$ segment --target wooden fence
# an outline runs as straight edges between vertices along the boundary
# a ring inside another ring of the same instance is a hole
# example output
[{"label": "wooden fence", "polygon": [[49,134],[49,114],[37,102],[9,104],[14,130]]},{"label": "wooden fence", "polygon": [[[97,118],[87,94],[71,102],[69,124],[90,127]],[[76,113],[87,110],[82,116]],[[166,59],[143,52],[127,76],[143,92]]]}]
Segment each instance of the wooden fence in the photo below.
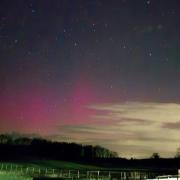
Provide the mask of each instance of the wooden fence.
[{"label": "wooden fence", "polygon": [[43,168],[37,167],[33,165],[31,166],[2,163],[0,165],[0,170],[1,172],[14,173],[18,175],[23,176],[35,178],[42,177],[40,178],[46,177],[53,178],[72,179],[76,180],[80,179],[89,180],[142,180],[154,178],[159,175],[163,175],[168,174],[171,172],[169,171],[163,171],[165,172],[157,171],[137,170],[120,170],[116,171],[110,170],[112,171],[104,170],[71,170],[63,169]]}]

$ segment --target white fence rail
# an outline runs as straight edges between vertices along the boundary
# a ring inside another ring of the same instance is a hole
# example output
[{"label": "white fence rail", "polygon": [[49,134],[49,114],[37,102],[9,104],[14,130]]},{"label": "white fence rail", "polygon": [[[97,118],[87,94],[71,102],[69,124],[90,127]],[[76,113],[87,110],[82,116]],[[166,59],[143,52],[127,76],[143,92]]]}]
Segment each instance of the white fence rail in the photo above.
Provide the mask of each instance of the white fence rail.
[{"label": "white fence rail", "polygon": [[114,171],[97,170],[91,171],[93,170],[70,170],[64,169],[44,168],[33,165],[31,166],[10,164],[6,163],[0,163],[0,172],[13,173],[18,175],[23,176],[34,178],[41,177],[51,177],[56,178],[54,177],[61,178],[75,179],[94,180],[139,180],[152,179],[159,174],[154,174],[150,172],[144,171],[131,170],[131,171],[124,170]]}]

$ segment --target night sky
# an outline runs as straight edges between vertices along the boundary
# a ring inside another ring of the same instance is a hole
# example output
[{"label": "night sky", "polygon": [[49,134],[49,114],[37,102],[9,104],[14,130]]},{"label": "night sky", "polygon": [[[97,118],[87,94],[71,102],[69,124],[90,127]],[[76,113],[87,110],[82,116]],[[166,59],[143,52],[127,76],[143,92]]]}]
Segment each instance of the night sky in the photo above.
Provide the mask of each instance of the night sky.
[{"label": "night sky", "polygon": [[150,157],[153,152],[157,152],[163,157],[171,157],[175,155],[176,150],[180,145],[180,33],[180,0],[72,0],[0,0],[0,133],[13,133],[35,135],[58,141],[75,142],[94,145],[98,144],[117,152],[123,157]]}]

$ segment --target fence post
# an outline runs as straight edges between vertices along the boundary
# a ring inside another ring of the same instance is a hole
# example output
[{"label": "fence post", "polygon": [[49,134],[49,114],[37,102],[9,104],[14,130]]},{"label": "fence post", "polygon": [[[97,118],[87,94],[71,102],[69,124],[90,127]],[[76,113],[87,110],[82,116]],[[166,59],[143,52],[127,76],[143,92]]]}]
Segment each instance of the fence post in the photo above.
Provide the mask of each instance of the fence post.
[{"label": "fence post", "polygon": [[126,172],[124,172],[124,180],[126,180]]},{"label": "fence post", "polygon": [[1,172],[3,169],[3,162],[1,165]]},{"label": "fence post", "polygon": [[39,167],[39,176],[41,173],[41,169]]},{"label": "fence post", "polygon": [[109,175],[108,175],[110,179],[111,177],[111,172],[109,170]]},{"label": "fence post", "polygon": [[28,166],[26,169],[26,174],[28,174]]},{"label": "fence post", "polygon": [[69,178],[71,177],[71,173],[70,169],[68,174]]},{"label": "fence post", "polygon": [[79,171],[78,169],[78,173],[77,176],[79,180],[80,173],[79,175]]},{"label": "fence post", "polygon": [[60,170],[60,177],[62,177],[62,170]]},{"label": "fence post", "polygon": [[33,166],[32,173],[33,173],[33,175],[35,170]]},{"label": "fence post", "polygon": [[99,180],[99,173],[101,172],[97,171],[98,177]]}]

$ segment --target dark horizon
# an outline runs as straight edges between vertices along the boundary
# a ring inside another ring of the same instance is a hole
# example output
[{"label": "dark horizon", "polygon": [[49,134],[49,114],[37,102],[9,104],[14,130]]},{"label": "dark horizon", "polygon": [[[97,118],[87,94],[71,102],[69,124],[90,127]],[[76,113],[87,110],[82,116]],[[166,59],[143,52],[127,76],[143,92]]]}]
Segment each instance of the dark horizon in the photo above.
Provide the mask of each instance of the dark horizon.
[{"label": "dark horizon", "polygon": [[[36,160],[40,159],[51,160],[65,160],[80,161],[97,159],[98,160],[104,159],[108,161],[115,160],[113,161],[126,160],[149,160],[147,159],[155,160],[164,159],[171,160],[177,163],[180,161],[180,148],[177,149],[176,154],[172,157],[161,157],[160,153],[155,152],[149,157],[144,158],[140,159],[131,157],[131,158],[122,157],[118,156],[118,153],[110,150],[97,144],[98,145],[87,144],[83,144],[72,142],[53,141],[50,139],[34,135],[25,135],[14,133],[12,134],[0,134],[0,147],[2,156],[0,156],[0,161],[5,160],[11,161],[24,160]],[[43,150],[46,149],[46,151]]]},{"label": "dark horizon", "polygon": [[[58,151],[52,146],[51,148],[51,145],[55,144],[64,145],[62,144],[69,145],[75,145],[75,151],[77,150],[76,146],[79,146],[80,153],[81,155],[81,151],[86,147],[88,147],[92,148],[92,152],[88,154],[87,152],[87,154],[90,158],[93,154],[92,153],[94,150],[94,154],[97,151],[102,152],[102,154],[100,154],[96,157],[91,158],[99,158],[116,159],[136,160],[157,159],[164,159],[171,160],[176,159],[179,163],[180,157],[180,148],[177,148],[175,153],[173,156],[169,157],[163,157],[161,156],[161,152],[153,152],[149,157],[137,158],[132,157],[126,158],[128,157],[119,156],[117,152],[113,151],[98,144],[89,144],[79,143],[71,141],[57,141],[52,139],[52,137],[45,137],[35,134],[21,134],[14,132],[12,133],[8,133],[0,134],[0,144],[1,148],[3,148],[7,146],[8,150],[13,151],[13,147],[18,146],[21,148],[19,150],[23,152],[23,146],[27,147],[29,146],[31,150],[31,146],[33,143],[34,148],[40,153],[42,148],[41,145],[47,144],[47,147],[44,149],[49,148],[47,149],[52,148],[52,151]],[[77,156],[74,153],[73,156],[69,159],[67,160],[78,160],[76,159],[82,160],[85,158]],[[17,152],[20,161],[21,153],[17,151],[16,154]],[[9,160],[14,160],[12,159],[17,157],[12,155],[12,156]],[[106,155],[101,155],[105,152],[109,153]],[[64,158],[64,156],[60,154],[60,157]],[[41,156],[34,158],[38,158],[42,159],[41,158]],[[51,159],[51,157],[47,157],[45,158]],[[72,148],[71,148],[67,151],[71,151]],[[38,146],[36,146],[35,147],[36,142]],[[62,152],[63,150],[63,146],[61,150]],[[2,151],[6,153],[6,150]],[[40,150],[39,147],[38,147],[40,144]],[[3,155],[3,157],[6,157],[6,156]],[[7,159],[8,157],[9,156],[8,154]],[[2,160],[1,157],[0,160]]]}]

